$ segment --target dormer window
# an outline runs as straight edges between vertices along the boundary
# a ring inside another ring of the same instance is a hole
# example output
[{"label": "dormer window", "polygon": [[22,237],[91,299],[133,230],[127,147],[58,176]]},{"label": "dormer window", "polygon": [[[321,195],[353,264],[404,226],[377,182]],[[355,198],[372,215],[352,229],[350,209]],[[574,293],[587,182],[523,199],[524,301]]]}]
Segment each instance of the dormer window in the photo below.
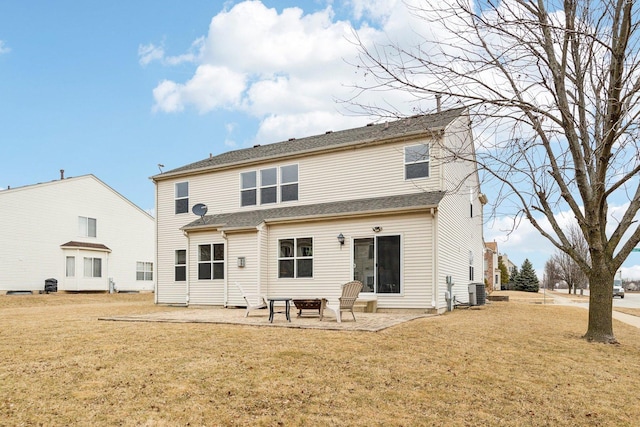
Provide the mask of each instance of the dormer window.
[{"label": "dormer window", "polygon": [[405,179],[408,180],[410,179],[425,178],[429,176],[429,162],[430,158],[429,151],[429,144],[419,144],[417,145],[409,146],[405,147],[404,152],[405,174]]}]

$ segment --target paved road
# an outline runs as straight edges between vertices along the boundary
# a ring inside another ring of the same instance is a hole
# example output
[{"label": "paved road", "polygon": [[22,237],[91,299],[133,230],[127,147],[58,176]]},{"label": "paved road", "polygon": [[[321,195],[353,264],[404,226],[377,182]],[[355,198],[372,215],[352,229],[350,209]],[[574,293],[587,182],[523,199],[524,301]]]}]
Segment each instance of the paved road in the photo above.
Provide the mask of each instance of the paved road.
[{"label": "paved road", "polygon": [[[628,308],[640,308],[640,293],[634,293],[626,292],[624,300],[616,296],[613,300],[613,305],[615,309],[615,307]],[[573,297],[573,293],[572,295],[565,294],[566,290],[560,291],[560,296],[564,298],[569,298]],[[584,295],[587,296],[589,295],[589,290],[584,290]],[[587,302],[582,304],[588,304]]]},{"label": "paved road", "polygon": [[615,307],[636,308],[640,308],[640,293],[629,293],[627,292],[624,299],[618,298],[619,297],[614,298],[613,302],[613,306]]}]

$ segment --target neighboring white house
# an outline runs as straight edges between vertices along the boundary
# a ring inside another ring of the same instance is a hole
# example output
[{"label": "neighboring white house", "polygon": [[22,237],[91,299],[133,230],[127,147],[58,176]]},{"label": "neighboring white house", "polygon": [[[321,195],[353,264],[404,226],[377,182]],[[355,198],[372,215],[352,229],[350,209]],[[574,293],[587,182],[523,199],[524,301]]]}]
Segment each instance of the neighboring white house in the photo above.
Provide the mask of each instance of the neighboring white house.
[{"label": "neighboring white house", "polygon": [[154,221],[152,217],[94,176],[88,175],[63,179],[59,180],[0,191],[0,290],[44,290],[45,279],[57,279],[58,291],[110,291],[110,279],[119,291],[145,290],[154,291]]},{"label": "neighboring white house", "polygon": [[[459,302],[469,301],[469,283],[483,282],[483,202],[487,200],[479,191],[479,181],[475,163],[461,160],[475,156],[469,118],[463,108],[406,119],[233,151],[168,171],[152,177],[156,185],[157,271],[156,302],[162,304],[237,306],[244,304],[235,282],[272,297],[338,297],[341,284],[354,279],[364,283],[361,299],[376,299],[378,310],[413,309],[429,312],[445,312],[446,276],[452,276],[454,294]],[[193,213],[193,206],[205,204],[208,212],[201,217]]]}]

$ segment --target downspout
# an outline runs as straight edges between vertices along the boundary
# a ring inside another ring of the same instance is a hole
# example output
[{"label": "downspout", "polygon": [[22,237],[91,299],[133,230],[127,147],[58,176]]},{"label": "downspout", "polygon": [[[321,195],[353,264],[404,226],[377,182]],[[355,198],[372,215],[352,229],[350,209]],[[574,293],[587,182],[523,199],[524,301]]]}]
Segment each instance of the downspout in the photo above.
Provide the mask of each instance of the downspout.
[{"label": "downspout", "polygon": [[432,227],[432,283],[432,305],[436,312],[438,311],[438,286],[437,282],[438,274],[438,268],[437,245],[437,229],[436,225],[437,221],[435,208],[432,207],[430,210]]},{"label": "downspout", "polygon": [[106,252],[106,269],[107,287],[106,291],[109,292],[110,287],[109,282],[109,252]]},{"label": "downspout", "polygon": [[190,269],[191,265],[190,260],[190,240],[189,236],[187,232],[183,230],[183,235],[187,238],[186,257],[187,262],[186,269],[186,291],[185,302],[187,307],[189,306],[190,298]]},{"label": "downspout", "polygon": [[[155,235],[154,262],[154,269],[155,271],[153,276],[154,278],[154,304],[158,304],[159,296],[158,298],[159,288],[158,284],[159,280],[158,249],[159,248],[158,233],[158,218],[157,220],[158,213],[156,208],[154,220]],[[158,184],[154,180],[155,194],[155,206],[158,207]],[[175,258],[175,252],[174,255]]]},{"label": "downspout", "polygon": [[229,266],[229,262],[228,258],[229,250],[229,246],[228,248],[229,243],[226,232],[222,230],[220,232],[221,236],[225,241],[225,264],[224,262],[225,268],[224,274],[223,297],[223,305],[226,309],[228,305],[228,288]]},{"label": "downspout", "polygon": [[[257,285],[257,293],[260,295],[266,294],[262,289],[262,274],[263,264],[268,265],[268,261],[263,260],[262,253],[263,239],[268,238],[268,227],[267,229],[264,222],[263,222],[256,227],[258,232],[257,247],[257,275],[256,279]],[[265,237],[265,227],[267,232]]]}]

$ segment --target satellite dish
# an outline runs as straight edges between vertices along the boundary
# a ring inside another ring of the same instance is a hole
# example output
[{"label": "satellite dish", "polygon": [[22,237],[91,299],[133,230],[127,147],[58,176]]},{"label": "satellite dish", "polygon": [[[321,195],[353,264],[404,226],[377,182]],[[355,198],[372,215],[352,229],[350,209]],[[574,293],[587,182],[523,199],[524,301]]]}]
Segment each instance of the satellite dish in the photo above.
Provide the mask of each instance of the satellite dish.
[{"label": "satellite dish", "polygon": [[194,214],[199,216],[202,217],[206,214],[208,209],[206,205],[201,203],[197,203],[199,204],[194,205],[192,209],[192,211]]}]

